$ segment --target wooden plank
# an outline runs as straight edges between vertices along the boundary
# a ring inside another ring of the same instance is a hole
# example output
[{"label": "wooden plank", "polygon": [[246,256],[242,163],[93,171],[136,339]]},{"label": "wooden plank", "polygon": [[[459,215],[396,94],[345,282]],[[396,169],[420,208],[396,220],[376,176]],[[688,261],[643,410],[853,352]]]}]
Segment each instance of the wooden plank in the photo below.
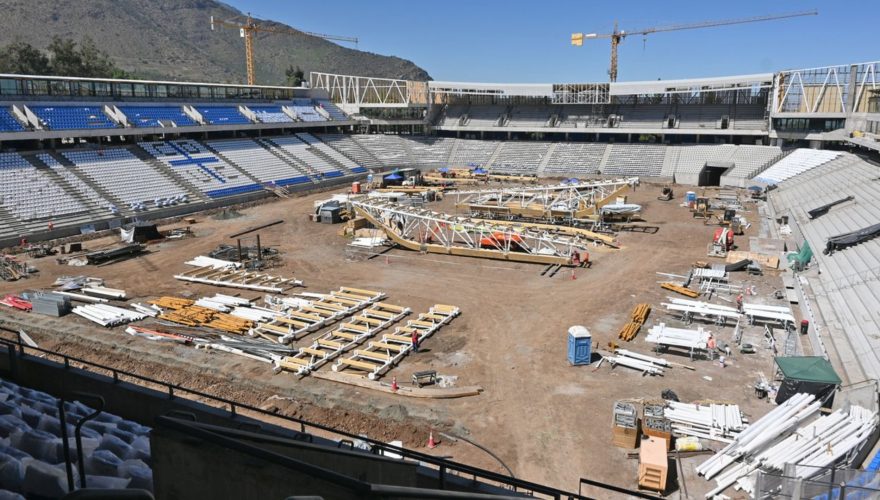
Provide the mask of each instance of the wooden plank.
[{"label": "wooden plank", "polygon": [[337,337],[344,338],[350,340],[355,340],[360,336],[354,334],[337,330],[337,331],[332,332],[333,337]]},{"label": "wooden plank", "polygon": [[330,340],[320,338],[316,340],[318,345],[335,349],[339,349],[343,347],[342,343]]},{"label": "wooden plank", "polygon": [[411,337],[393,334],[388,333],[383,335],[383,340],[394,340],[400,342],[407,343],[411,343]]},{"label": "wooden plank", "polygon": [[339,328],[343,328],[365,333],[370,333],[370,328],[365,326],[359,325],[352,323],[342,323]]},{"label": "wooden plank", "polygon": [[369,371],[373,371],[377,369],[380,365],[347,358],[338,359],[338,363],[342,365],[347,365],[351,367],[357,368]]},{"label": "wooden plank", "polygon": [[292,357],[286,357],[281,360],[280,364],[283,366],[286,363],[296,364],[302,366],[308,366],[310,363],[304,359]]},{"label": "wooden plank", "polygon": [[350,293],[358,295],[365,295],[372,298],[383,295],[383,293],[375,291],[355,288],[342,286],[340,289],[341,291]]},{"label": "wooden plank", "polygon": [[261,330],[266,330],[280,334],[285,335],[293,333],[289,328],[284,328],[277,326],[273,324],[262,324],[257,328]]},{"label": "wooden plank", "polygon": [[372,309],[379,308],[385,310],[391,311],[400,314],[404,313],[408,309],[405,307],[391,304],[380,302],[373,305]]},{"label": "wooden plank", "polygon": [[382,342],[370,342],[368,346],[401,352],[407,348],[403,345],[395,344],[390,344]]},{"label": "wooden plank", "polygon": [[692,298],[695,298],[699,296],[699,292],[692,290],[688,288],[677,285],[673,283],[661,283],[660,287]]},{"label": "wooden plank", "polygon": [[367,316],[376,316],[387,320],[394,318],[397,314],[390,312],[382,311],[373,309],[369,309],[362,312],[362,315]]},{"label": "wooden plank", "polygon": [[294,320],[290,318],[281,317],[277,317],[273,319],[273,323],[282,323],[289,324],[294,326],[298,329],[310,326],[314,322],[305,322]]},{"label": "wooden plank", "polygon": [[380,361],[386,361],[391,360],[392,356],[383,353],[372,351],[358,349],[354,351],[357,356],[364,357],[368,359],[374,359]]},{"label": "wooden plank", "polygon": [[327,353],[324,351],[316,349],[309,347],[301,347],[300,352],[314,355],[323,358]]}]

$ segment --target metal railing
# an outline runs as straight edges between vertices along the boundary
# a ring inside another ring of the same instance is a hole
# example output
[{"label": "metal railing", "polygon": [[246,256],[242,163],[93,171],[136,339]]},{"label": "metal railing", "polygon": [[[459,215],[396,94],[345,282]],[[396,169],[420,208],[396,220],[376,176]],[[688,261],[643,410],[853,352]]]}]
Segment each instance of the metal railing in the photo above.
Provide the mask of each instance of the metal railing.
[{"label": "metal railing", "polygon": [[[534,495],[539,494],[550,498],[588,500],[585,496],[460,463],[385,443],[328,426],[295,417],[277,414],[248,404],[162,381],[109,366],[42,348],[25,345],[17,331],[0,327],[17,335],[17,340],[0,339],[0,346],[5,346],[9,359],[9,365],[14,375],[17,358],[37,353],[46,355],[41,359],[51,361],[48,357],[60,358],[64,370],[76,369],[77,365],[108,372],[113,384],[128,383],[155,390],[151,385],[159,387],[171,400],[189,395],[185,399],[229,412],[231,418],[235,418],[245,411],[270,419],[279,419],[298,428],[300,433],[307,435],[309,430],[318,430],[337,437],[341,440],[362,441],[369,445],[371,454],[379,454],[385,451],[398,455],[404,459],[414,460],[437,470],[441,490],[445,488],[445,479],[450,472],[460,477],[469,478],[474,482],[483,481],[511,491]],[[602,483],[591,481],[592,485],[601,487]]]}]

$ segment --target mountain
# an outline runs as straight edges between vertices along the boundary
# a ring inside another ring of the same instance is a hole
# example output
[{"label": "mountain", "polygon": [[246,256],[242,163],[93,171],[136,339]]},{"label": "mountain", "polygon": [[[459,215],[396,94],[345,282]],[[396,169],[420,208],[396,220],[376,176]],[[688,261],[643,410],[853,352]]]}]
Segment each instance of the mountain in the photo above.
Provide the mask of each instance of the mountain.
[{"label": "mountain", "polygon": [[[220,20],[241,16],[241,12],[223,3],[212,0],[0,0],[0,6],[6,20],[0,34],[0,46],[20,40],[43,50],[55,34],[78,41],[85,35],[91,37],[116,65],[139,78],[231,83],[244,83],[246,79],[244,41],[235,30],[220,28],[210,31],[210,17]],[[255,36],[255,63],[257,84],[280,85],[286,82],[285,71],[289,65],[300,66],[308,77],[310,71],[417,80],[431,79],[426,71],[408,60],[351,49],[298,31],[295,35],[259,33]],[[262,25],[284,29],[288,26],[270,21],[257,21]]]}]

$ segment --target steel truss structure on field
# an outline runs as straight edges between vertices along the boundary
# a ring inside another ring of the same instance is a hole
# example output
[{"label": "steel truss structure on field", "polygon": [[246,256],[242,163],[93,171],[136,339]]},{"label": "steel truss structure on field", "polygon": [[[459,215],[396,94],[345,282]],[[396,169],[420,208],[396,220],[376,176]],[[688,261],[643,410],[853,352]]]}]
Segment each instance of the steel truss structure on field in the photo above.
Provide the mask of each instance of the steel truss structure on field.
[{"label": "steel truss structure on field", "polygon": [[587,248],[595,241],[606,243],[606,238],[585,230],[541,224],[491,221],[451,215],[409,206],[400,205],[386,200],[363,197],[349,201],[357,214],[364,217],[373,225],[384,230],[390,239],[404,248],[422,252],[487,258],[502,260],[545,264],[576,265],[588,261]]},{"label": "steel truss structure on field", "polygon": [[494,217],[501,216],[508,217],[512,216],[536,219],[557,220],[579,219],[598,214],[597,210],[639,183],[639,177],[541,186],[456,191],[456,208],[467,209],[472,214],[487,214]]}]

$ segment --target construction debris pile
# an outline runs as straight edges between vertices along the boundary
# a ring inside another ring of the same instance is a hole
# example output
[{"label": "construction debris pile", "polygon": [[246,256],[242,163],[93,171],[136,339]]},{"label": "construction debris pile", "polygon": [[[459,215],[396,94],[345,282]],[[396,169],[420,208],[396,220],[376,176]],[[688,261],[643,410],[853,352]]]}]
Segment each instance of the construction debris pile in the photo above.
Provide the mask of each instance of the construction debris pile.
[{"label": "construction debris pile", "polygon": [[164,311],[158,316],[159,319],[191,327],[206,327],[230,333],[245,335],[253,326],[253,322],[203,305],[196,305],[196,301],[188,299],[173,297],[163,297],[149,302]]},{"label": "construction debris pile", "polygon": [[0,256],[0,279],[7,281],[15,281],[23,278],[27,278],[29,273],[33,271],[26,263],[20,262],[13,256],[9,255]]},{"label": "construction debris pile", "polygon": [[820,472],[821,468],[840,462],[850,463],[878,426],[878,414],[856,405],[850,405],[826,415],[819,415],[822,401],[809,394],[799,393],[781,404],[741,432],[732,443],[697,467],[697,473],[708,480],[716,477],[717,487],[705,496],[709,499],[732,485],[753,494],[758,470],[781,473],[787,464],[795,464],[793,479],[807,479]]}]

